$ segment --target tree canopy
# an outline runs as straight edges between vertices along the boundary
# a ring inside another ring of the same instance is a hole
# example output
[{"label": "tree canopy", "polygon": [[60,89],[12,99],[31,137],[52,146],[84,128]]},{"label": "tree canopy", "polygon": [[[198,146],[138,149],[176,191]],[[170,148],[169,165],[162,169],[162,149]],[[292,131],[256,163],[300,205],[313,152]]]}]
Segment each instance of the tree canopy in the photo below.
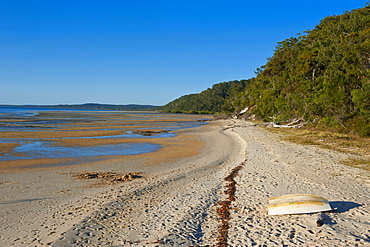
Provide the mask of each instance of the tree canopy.
[{"label": "tree canopy", "polygon": [[317,127],[331,128],[338,131],[347,131],[366,136],[370,136],[370,7],[367,3],[366,7],[346,12],[342,15],[326,17],[313,29],[282,41],[277,44],[272,57],[268,59],[267,63],[256,70],[256,78],[245,80],[220,83],[198,94],[186,95],[164,106],[165,111],[173,111],[206,112],[210,113],[221,112],[235,112],[246,107],[252,108],[254,114],[268,121],[286,121],[297,118],[301,118]]},{"label": "tree canopy", "polygon": [[318,121],[318,125],[329,126],[336,126],[340,128],[352,128],[364,135],[370,135],[370,80],[370,6],[347,12],[339,16],[330,16],[325,18],[313,30],[305,31],[305,35],[290,38],[278,43],[273,55],[266,64],[259,69],[257,77],[250,83],[245,93],[248,98],[248,105],[256,105],[255,113],[262,117],[284,121],[290,118],[302,118],[309,121]]},{"label": "tree canopy", "polygon": [[241,100],[242,97],[238,94],[242,94],[249,80],[243,80],[239,81],[235,80],[235,81],[224,82],[216,84],[198,94],[193,94],[185,95],[163,106],[163,110],[169,112],[194,113],[205,113],[210,114],[224,112],[232,112],[242,104],[246,103]]}]

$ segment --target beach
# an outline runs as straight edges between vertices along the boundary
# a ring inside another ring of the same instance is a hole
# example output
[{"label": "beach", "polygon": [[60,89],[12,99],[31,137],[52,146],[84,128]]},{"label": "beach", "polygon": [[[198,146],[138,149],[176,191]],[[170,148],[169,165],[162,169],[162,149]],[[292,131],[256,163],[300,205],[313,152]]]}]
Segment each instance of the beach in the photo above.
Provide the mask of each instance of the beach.
[{"label": "beach", "polygon": [[[150,142],[162,146],[157,151],[131,155],[112,156],[75,163],[67,158],[59,158],[56,166],[43,166],[39,164],[51,164],[52,160],[42,159],[21,166],[14,161],[2,162],[0,177],[1,196],[0,209],[1,217],[0,246],[366,246],[370,245],[370,187],[369,172],[340,164],[340,160],[349,159],[351,155],[312,146],[304,146],[279,140],[277,135],[251,123],[239,120],[216,120],[202,126],[175,130],[176,136],[150,139]],[[314,194],[327,198],[334,211],[326,213],[323,227],[316,226],[317,214],[284,215],[268,216],[267,211],[269,198],[287,194]],[[81,147],[121,143],[123,139],[61,139],[54,141],[60,145]],[[126,180],[79,179],[78,174],[109,173],[130,178]],[[230,201],[227,192],[230,181],[224,179],[239,167],[232,178],[235,186],[233,191],[234,199]],[[229,205],[223,219],[219,209],[223,203]],[[129,143],[140,142],[144,140],[131,138]],[[115,130],[108,134],[121,134]],[[13,148],[8,142],[7,148]],[[71,165],[62,166],[63,162]],[[9,132],[7,138],[12,138]]]}]

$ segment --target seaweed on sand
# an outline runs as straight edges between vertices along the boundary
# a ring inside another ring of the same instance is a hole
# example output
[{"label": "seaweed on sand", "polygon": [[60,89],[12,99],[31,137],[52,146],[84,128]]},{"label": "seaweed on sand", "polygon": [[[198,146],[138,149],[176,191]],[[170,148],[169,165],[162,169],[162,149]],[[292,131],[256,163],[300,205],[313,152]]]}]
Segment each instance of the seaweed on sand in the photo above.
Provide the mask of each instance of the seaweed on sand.
[{"label": "seaweed on sand", "polygon": [[227,190],[224,192],[227,196],[228,194],[227,200],[218,202],[219,206],[221,207],[217,209],[217,214],[218,214],[221,220],[221,224],[218,229],[217,246],[223,247],[227,247],[228,246],[227,242],[228,236],[229,223],[230,215],[230,210],[231,202],[236,200],[235,199],[236,186],[236,182],[234,179],[238,174],[239,170],[243,167],[244,163],[242,163],[242,164],[234,168],[227,177],[224,178],[225,181],[229,182],[226,186]]}]

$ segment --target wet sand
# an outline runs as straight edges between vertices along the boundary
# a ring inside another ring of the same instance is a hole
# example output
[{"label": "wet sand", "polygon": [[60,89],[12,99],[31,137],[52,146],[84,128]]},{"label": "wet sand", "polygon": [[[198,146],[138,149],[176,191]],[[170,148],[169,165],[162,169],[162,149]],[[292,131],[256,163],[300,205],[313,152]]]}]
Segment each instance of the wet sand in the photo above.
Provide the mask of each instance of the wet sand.
[{"label": "wet sand", "polygon": [[[236,167],[242,166],[235,177],[235,200],[230,203],[226,237],[227,246],[368,246],[370,242],[370,191],[369,172],[341,165],[340,161],[352,156],[311,146],[303,146],[281,141],[275,135],[244,121],[215,121],[203,127],[179,130],[176,137],[150,140],[161,144],[163,148],[155,152],[137,155],[108,157],[76,165],[45,168],[36,168],[5,170],[0,174],[1,197],[0,210],[1,214],[0,245],[5,246],[188,246],[222,246],[219,239],[222,223],[219,213],[220,203],[227,199],[226,189],[229,183],[225,180]],[[311,193],[328,198],[334,211],[326,214],[323,227],[316,227],[317,214],[267,216],[268,198],[292,193]],[[94,179],[77,179],[72,175],[80,172],[117,172],[121,173],[140,172],[144,177],[125,182],[105,186]],[[85,140],[74,140],[76,145],[88,145]],[[61,140],[59,145],[73,145],[69,140]],[[104,138],[93,141],[105,142]]]},{"label": "wet sand", "polygon": [[[71,112],[43,112],[39,116],[31,117],[23,117],[11,119],[2,119],[3,122],[13,123],[13,129],[0,132],[0,172],[16,172],[20,169],[52,169],[59,166],[80,166],[85,164],[89,165],[95,162],[132,159],[125,154],[123,149],[117,151],[115,155],[106,155],[115,145],[125,144],[128,148],[132,144],[153,144],[162,149],[163,158],[176,155],[180,158],[198,151],[202,147],[195,139],[189,136],[182,138],[180,129],[190,127],[194,125],[199,125],[199,121],[210,119],[211,116],[154,114],[130,113],[130,114],[102,112],[83,112],[79,113]],[[78,156],[58,158],[57,152],[64,152],[73,151],[81,147],[99,147],[101,155],[89,155],[82,153],[90,149],[82,149]],[[45,156],[39,155],[32,157],[32,153],[36,154],[41,151],[31,146],[28,150],[13,152],[21,146],[41,142],[48,151]],[[181,147],[185,145],[193,147],[185,149],[173,148],[176,146]],[[153,155],[148,155],[147,160],[151,159]],[[136,153],[134,146],[132,153]],[[19,126],[19,122],[25,123]],[[58,150],[58,146],[64,148]],[[134,158],[141,158],[140,155]],[[171,145],[172,149],[168,150]]]}]

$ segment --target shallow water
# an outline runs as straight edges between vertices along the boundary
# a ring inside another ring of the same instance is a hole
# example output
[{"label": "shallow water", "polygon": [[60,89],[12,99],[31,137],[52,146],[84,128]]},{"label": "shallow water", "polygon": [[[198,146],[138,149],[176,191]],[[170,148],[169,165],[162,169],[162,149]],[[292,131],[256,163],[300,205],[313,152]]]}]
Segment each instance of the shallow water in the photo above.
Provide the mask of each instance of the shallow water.
[{"label": "shallow water", "polygon": [[[205,124],[204,121],[194,121],[195,117],[183,115],[167,114],[144,113],[100,111],[72,111],[56,110],[48,111],[44,109],[38,112],[31,108],[30,115],[26,110],[19,114],[16,111],[8,113],[0,114],[0,141],[0,145],[8,145],[12,143],[19,145],[8,152],[0,152],[0,161],[28,160],[32,159],[47,158],[57,159],[62,158],[100,158],[104,156],[132,155],[152,152],[161,148],[161,145],[150,143],[146,139],[159,138],[167,138],[176,136],[175,131],[180,129],[197,127]],[[41,138],[42,134],[49,131],[61,133],[57,138],[59,140],[70,139],[103,139],[107,140],[112,139],[122,139],[124,143],[90,146],[85,147],[58,145],[55,138]],[[106,131],[109,130],[122,130],[123,134],[111,135],[96,135],[92,131]],[[29,132],[40,133],[40,138],[26,138]],[[69,133],[77,133],[80,131],[85,135],[70,137]],[[128,139],[143,139],[143,142],[130,143]],[[1,133],[7,133],[15,136],[10,138],[4,138]],[[92,126],[91,135],[92,136],[86,136]]]},{"label": "shallow water", "polygon": [[75,158],[86,157],[105,156],[126,155],[130,155],[146,153],[154,151],[159,149],[160,145],[148,143],[128,143],[114,144],[84,147],[67,147],[55,145],[53,142],[41,141],[29,142],[31,143],[24,144],[16,148],[14,148],[13,155],[7,155],[2,158],[2,160],[32,159],[39,158]]}]

